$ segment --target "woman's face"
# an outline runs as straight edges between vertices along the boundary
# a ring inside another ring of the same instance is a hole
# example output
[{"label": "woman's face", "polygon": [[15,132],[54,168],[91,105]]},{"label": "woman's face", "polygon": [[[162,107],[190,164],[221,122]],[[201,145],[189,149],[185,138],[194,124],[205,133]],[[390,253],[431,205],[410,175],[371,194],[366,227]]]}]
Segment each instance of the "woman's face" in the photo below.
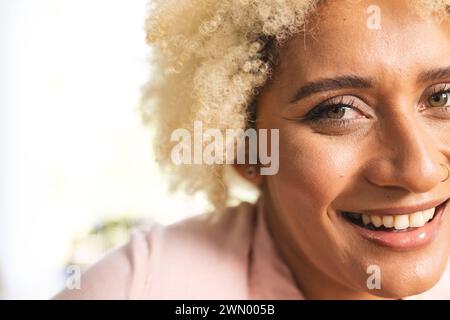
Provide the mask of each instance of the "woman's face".
[{"label": "woman's face", "polygon": [[[417,212],[436,207],[450,197],[450,179],[444,182],[447,172],[441,164],[450,165],[450,24],[430,18],[421,18],[406,1],[373,0],[369,1],[343,0],[322,4],[306,26],[307,32],[290,39],[281,50],[271,81],[265,86],[258,100],[258,128],[280,128],[280,168],[277,175],[264,177],[265,200],[268,204],[270,228],[285,258],[289,263],[300,286],[307,296],[318,297],[325,291],[335,297],[344,293],[354,297],[361,293],[384,297],[402,297],[425,291],[438,281],[447,263],[450,243],[450,204],[443,210],[439,206],[434,218],[422,227],[418,227],[429,218],[429,213],[418,213],[408,218],[399,214]],[[371,275],[378,276],[377,269],[381,274],[381,289],[368,287],[367,281]],[[380,220],[392,228],[373,228]],[[361,213],[365,213],[372,221],[365,226]],[[343,212],[356,213],[353,220]]]}]

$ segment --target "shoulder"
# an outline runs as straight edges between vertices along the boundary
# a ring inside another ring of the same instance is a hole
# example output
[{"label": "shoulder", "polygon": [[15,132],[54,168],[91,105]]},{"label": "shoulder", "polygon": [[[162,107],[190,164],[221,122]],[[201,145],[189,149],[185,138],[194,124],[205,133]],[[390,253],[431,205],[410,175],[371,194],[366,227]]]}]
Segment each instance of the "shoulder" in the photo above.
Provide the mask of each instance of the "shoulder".
[{"label": "shoulder", "polygon": [[197,216],[166,227],[157,225],[153,227],[152,231],[146,234],[146,242],[148,246],[147,259],[147,278],[145,283],[136,294],[141,297],[151,298],[186,299],[206,298],[211,299],[215,298],[234,297],[240,293],[244,296],[246,287],[247,265],[253,228],[253,220],[255,216],[253,206],[247,203],[242,203],[239,207],[225,209],[221,212]]},{"label": "shoulder", "polygon": [[[178,257],[181,255],[202,254],[211,255],[211,253],[219,253],[222,257],[224,252],[229,249],[233,249],[230,254],[237,254],[235,249],[242,248],[242,244],[249,241],[255,216],[253,206],[247,203],[242,203],[238,207],[226,208],[220,212],[216,212],[193,217],[168,226],[154,225],[151,232],[146,233],[146,240],[154,254],[163,259],[168,258],[172,254]],[[154,250],[161,250],[165,252],[157,252]]]},{"label": "shoulder", "polygon": [[55,298],[64,299],[122,299],[126,298],[141,299],[245,299],[247,294],[247,275],[248,259],[253,232],[255,215],[254,205],[242,202],[239,206],[225,209],[221,211],[193,217],[168,226],[153,224],[149,230],[135,230],[128,243],[112,252],[83,274],[80,290],[65,290]]}]

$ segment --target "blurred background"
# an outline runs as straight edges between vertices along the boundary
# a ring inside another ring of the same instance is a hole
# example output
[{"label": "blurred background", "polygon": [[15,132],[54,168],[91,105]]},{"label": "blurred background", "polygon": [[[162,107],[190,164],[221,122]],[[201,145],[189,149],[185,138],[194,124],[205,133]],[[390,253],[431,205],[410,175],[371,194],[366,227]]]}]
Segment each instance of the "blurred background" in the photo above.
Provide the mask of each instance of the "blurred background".
[{"label": "blurred background", "polygon": [[110,247],[126,241],[129,229],[150,219],[166,224],[203,211],[206,207],[206,200],[200,196],[190,199],[166,193],[166,185],[153,160],[151,130],[142,126],[138,112],[140,88],[151,74],[147,63],[150,52],[145,43],[143,25],[149,0],[0,0],[0,299],[48,299],[65,285],[65,267],[71,263],[89,265]]}]

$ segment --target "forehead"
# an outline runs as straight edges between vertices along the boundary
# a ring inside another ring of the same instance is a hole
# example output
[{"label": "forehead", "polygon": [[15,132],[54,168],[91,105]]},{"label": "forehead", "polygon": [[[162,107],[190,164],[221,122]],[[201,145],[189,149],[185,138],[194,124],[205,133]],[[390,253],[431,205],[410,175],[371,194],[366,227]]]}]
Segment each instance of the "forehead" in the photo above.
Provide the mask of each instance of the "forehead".
[{"label": "forehead", "polygon": [[[299,34],[289,40],[281,50],[279,69],[290,78],[294,77],[300,81],[309,81],[319,78],[333,77],[337,74],[354,74],[379,78],[387,82],[391,78],[409,78],[425,69],[446,66],[450,61],[450,24],[447,20],[440,23],[432,17],[425,18],[420,16],[409,1],[398,0],[394,1],[386,0],[365,1],[361,0],[337,0],[324,3],[318,7],[317,12],[310,20],[306,26],[307,32]],[[379,22],[379,28],[375,28],[373,24]]]}]

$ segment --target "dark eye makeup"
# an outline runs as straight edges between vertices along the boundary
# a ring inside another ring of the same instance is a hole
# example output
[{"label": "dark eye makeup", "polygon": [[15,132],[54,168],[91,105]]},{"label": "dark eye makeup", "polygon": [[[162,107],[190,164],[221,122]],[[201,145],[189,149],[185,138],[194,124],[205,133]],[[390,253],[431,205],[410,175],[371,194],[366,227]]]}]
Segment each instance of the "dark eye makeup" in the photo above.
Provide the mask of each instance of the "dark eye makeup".
[{"label": "dark eye makeup", "polygon": [[[310,110],[306,115],[296,120],[315,126],[319,126],[342,129],[347,127],[360,118],[364,118],[364,115],[356,105],[356,100],[357,98],[349,96],[341,96],[326,100]],[[350,119],[344,117],[349,113],[355,113],[359,117]]]},{"label": "dark eye makeup", "polygon": [[[339,96],[324,101],[314,107],[304,116],[294,119],[293,120],[311,125],[316,127],[318,126],[322,127],[342,129],[349,126],[353,123],[365,118],[369,118],[358,107],[357,98],[353,96]],[[420,104],[423,105],[423,109],[433,109],[434,112],[438,111],[439,113],[445,115],[448,119],[450,116],[450,84],[446,83],[433,86],[425,92]],[[349,113],[354,113],[359,116],[355,118],[344,118]]]}]

